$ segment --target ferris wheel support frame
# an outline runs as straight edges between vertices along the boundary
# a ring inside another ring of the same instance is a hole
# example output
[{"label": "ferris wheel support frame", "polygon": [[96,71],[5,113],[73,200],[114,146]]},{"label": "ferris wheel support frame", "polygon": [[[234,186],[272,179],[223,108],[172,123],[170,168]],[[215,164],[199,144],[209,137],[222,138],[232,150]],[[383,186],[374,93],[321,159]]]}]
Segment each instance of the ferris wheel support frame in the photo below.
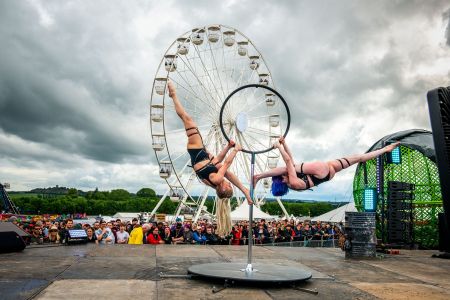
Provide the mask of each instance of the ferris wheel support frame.
[{"label": "ferris wheel support frame", "polygon": [[[202,64],[201,66],[205,71],[210,81],[204,83],[208,86],[203,86],[202,81],[197,77],[196,70],[191,68],[195,67],[191,62],[187,56],[176,54],[175,55],[178,59],[186,64],[186,67],[190,69],[192,73],[203,87],[198,96],[202,97],[200,93],[210,92],[211,87],[216,90],[218,98],[213,100],[215,100],[213,104],[220,108],[220,100],[226,95],[223,86],[219,86],[214,83],[217,76],[219,77],[219,84],[222,85],[222,81],[221,74],[217,73],[217,74],[207,68],[203,59],[201,52],[203,53],[197,44],[192,43],[192,49],[198,56],[198,58]],[[181,182],[180,176],[182,175],[180,171],[173,168],[173,160],[171,156],[171,152],[168,148],[168,142],[166,134],[166,129],[165,120],[164,117],[162,121],[163,139],[164,143],[167,149],[167,157],[169,162],[173,169],[173,174],[180,185],[180,189],[184,190],[184,193],[196,203],[198,209],[202,209],[201,203],[199,203],[203,201],[197,201],[191,197],[189,192],[184,183]],[[252,41],[244,34],[240,31],[236,29],[229,26],[223,25],[216,25],[221,29],[222,28],[230,30],[234,32],[236,36],[240,35],[256,52],[260,63],[264,65],[269,75],[271,74],[270,69],[261,53]],[[239,82],[237,86],[240,86],[244,77],[243,69],[236,69],[232,68],[232,74],[238,74]],[[212,44],[209,44],[209,52],[211,55],[212,61],[217,69],[217,62],[221,63],[221,59],[214,56],[213,49],[211,48]],[[256,75],[256,79],[258,78],[258,74],[257,70],[252,68],[252,71],[248,80],[252,80]],[[168,52],[177,44],[178,39],[173,42],[170,45],[166,50],[165,55],[172,54]],[[156,130],[154,133],[153,131],[158,128],[153,128],[153,123],[151,118],[150,127],[152,135],[160,133]],[[181,36],[191,38],[190,34],[194,33],[194,30],[184,32]],[[166,92],[167,86],[164,86],[164,94],[162,98],[162,104],[165,105]],[[158,74],[161,67],[164,63],[164,58],[160,63],[157,70],[155,78]],[[169,186],[169,193],[174,184],[170,184],[168,178],[164,178]],[[204,31],[207,27],[209,31],[209,26],[206,26],[195,30],[195,32],[202,30]],[[188,79],[180,75],[180,78],[183,83]],[[162,160],[158,158],[160,155],[155,149],[155,153],[158,159],[159,161]],[[166,198],[162,198],[158,206],[159,207]],[[152,95],[154,94],[155,88],[155,83],[152,88]],[[170,71],[167,71],[166,78],[169,78]],[[221,93],[217,92],[217,88],[222,88]],[[155,215],[157,210],[153,210],[151,215]],[[238,203],[242,202],[241,198],[237,198]],[[249,52],[243,56],[250,56]],[[222,48],[222,53],[223,53],[226,48]],[[228,82],[226,81],[226,85],[228,90]],[[237,51],[234,56],[237,57]],[[150,107],[150,111],[152,112],[152,107]],[[205,36],[205,40],[209,37]],[[221,32],[222,35],[226,32]],[[178,69],[175,70],[178,72]],[[224,55],[222,59],[225,57]],[[179,211],[177,208],[177,212]]]}]

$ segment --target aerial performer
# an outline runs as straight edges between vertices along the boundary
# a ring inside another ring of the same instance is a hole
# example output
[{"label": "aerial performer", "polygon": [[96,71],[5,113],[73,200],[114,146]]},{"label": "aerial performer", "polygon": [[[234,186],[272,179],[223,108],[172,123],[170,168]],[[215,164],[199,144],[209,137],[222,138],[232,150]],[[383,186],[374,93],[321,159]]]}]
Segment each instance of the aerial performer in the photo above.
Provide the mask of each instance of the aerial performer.
[{"label": "aerial performer", "polygon": [[[230,206],[230,199],[233,194],[232,184],[242,191],[246,198],[249,205],[253,203],[249,191],[240,181],[236,175],[232,173],[229,169],[237,153],[242,150],[241,146],[236,144],[231,140],[219,154],[215,157],[206,149],[201,135],[195,122],[186,111],[179,100],[176,93],[176,89],[173,83],[169,81],[168,86],[169,97],[173,100],[177,114],[183,122],[188,139],[187,146],[187,150],[191,158],[191,164],[198,178],[205,184],[215,189],[219,200],[216,205],[217,216],[218,220],[218,233],[223,235],[228,234],[231,229]],[[227,153],[233,148],[235,148],[227,155]]]},{"label": "aerial performer", "polygon": [[254,187],[261,178],[272,177],[272,184],[271,191],[274,196],[282,196],[288,193],[289,189],[297,191],[307,190],[322,183],[329,181],[334,177],[336,173],[351,166],[356,163],[360,163],[365,162],[386,153],[390,152],[400,144],[399,142],[388,145],[383,148],[363,154],[357,154],[334,160],[325,162],[323,161],[295,163],[290,150],[285,141],[284,137],[280,137],[278,142],[274,143],[274,148],[278,148],[286,166],[282,167],[278,167],[262,173],[254,175],[253,180]]}]

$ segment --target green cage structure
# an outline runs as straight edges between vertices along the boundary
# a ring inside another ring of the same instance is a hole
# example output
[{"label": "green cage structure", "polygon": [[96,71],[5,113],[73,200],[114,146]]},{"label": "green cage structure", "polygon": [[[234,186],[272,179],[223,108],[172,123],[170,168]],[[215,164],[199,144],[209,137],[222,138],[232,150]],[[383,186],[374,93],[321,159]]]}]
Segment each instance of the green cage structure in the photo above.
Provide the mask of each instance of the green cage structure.
[{"label": "green cage structure", "polygon": [[[436,159],[432,134],[430,131],[414,129],[412,130],[402,131],[384,137],[375,143],[367,152],[381,148],[384,143],[392,143],[396,141],[401,141],[400,149],[402,160],[402,164],[384,164],[384,195],[387,196],[387,189],[388,181],[401,181],[415,184],[416,188],[414,192],[415,198],[413,201],[413,236],[414,242],[423,248],[436,248],[438,245],[438,228],[437,217],[438,213],[443,212],[442,200],[439,176],[436,163]],[[366,162],[367,178],[367,187],[364,181],[364,169],[363,164],[358,164],[353,183],[353,194],[356,208],[360,211],[364,211],[363,204],[363,196],[365,187],[376,188],[377,184],[376,167],[376,159]],[[382,204],[380,200],[377,204],[377,216],[379,221],[376,228],[380,229]]]}]

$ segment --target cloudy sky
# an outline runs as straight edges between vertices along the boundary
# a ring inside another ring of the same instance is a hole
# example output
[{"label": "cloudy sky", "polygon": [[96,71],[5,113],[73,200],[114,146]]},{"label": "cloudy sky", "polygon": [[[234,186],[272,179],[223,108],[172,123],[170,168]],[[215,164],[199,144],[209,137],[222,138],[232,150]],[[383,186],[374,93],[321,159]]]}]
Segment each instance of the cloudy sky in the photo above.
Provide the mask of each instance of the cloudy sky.
[{"label": "cloudy sky", "polygon": [[[288,139],[298,160],[327,160],[353,153],[364,152],[376,141],[387,134],[411,128],[430,128],[425,96],[427,91],[436,87],[450,85],[450,5],[448,1],[244,1],[29,1],[5,0],[0,3],[0,182],[10,182],[13,190],[24,190],[55,185],[75,187],[87,190],[97,187],[102,190],[121,188],[134,192],[146,185],[164,193],[165,185],[160,178],[151,142],[148,118],[148,108],[153,77],[166,48],[181,34],[193,28],[213,24],[225,24],[238,29],[250,38],[264,56],[277,88],[289,102],[294,119]],[[312,192],[297,193],[301,198],[350,200],[354,166]]]}]

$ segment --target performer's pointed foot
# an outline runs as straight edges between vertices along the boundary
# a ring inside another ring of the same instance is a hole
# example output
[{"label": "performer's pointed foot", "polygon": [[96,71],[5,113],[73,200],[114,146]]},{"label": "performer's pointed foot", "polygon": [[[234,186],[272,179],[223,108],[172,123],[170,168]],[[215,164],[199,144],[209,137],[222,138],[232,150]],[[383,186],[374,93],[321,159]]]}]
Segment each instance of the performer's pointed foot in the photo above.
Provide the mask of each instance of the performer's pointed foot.
[{"label": "performer's pointed foot", "polygon": [[400,145],[400,142],[398,142],[385,146],[385,148],[387,152],[391,152],[397,147]]},{"label": "performer's pointed foot", "polygon": [[252,205],[253,203],[250,193],[248,189],[246,189],[244,193],[247,201],[248,203],[248,205]]},{"label": "performer's pointed foot", "polygon": [[259,180],[259,177],[256,173],[253,177],[252,184],[253,184],[253,188],[255,188]]}]

